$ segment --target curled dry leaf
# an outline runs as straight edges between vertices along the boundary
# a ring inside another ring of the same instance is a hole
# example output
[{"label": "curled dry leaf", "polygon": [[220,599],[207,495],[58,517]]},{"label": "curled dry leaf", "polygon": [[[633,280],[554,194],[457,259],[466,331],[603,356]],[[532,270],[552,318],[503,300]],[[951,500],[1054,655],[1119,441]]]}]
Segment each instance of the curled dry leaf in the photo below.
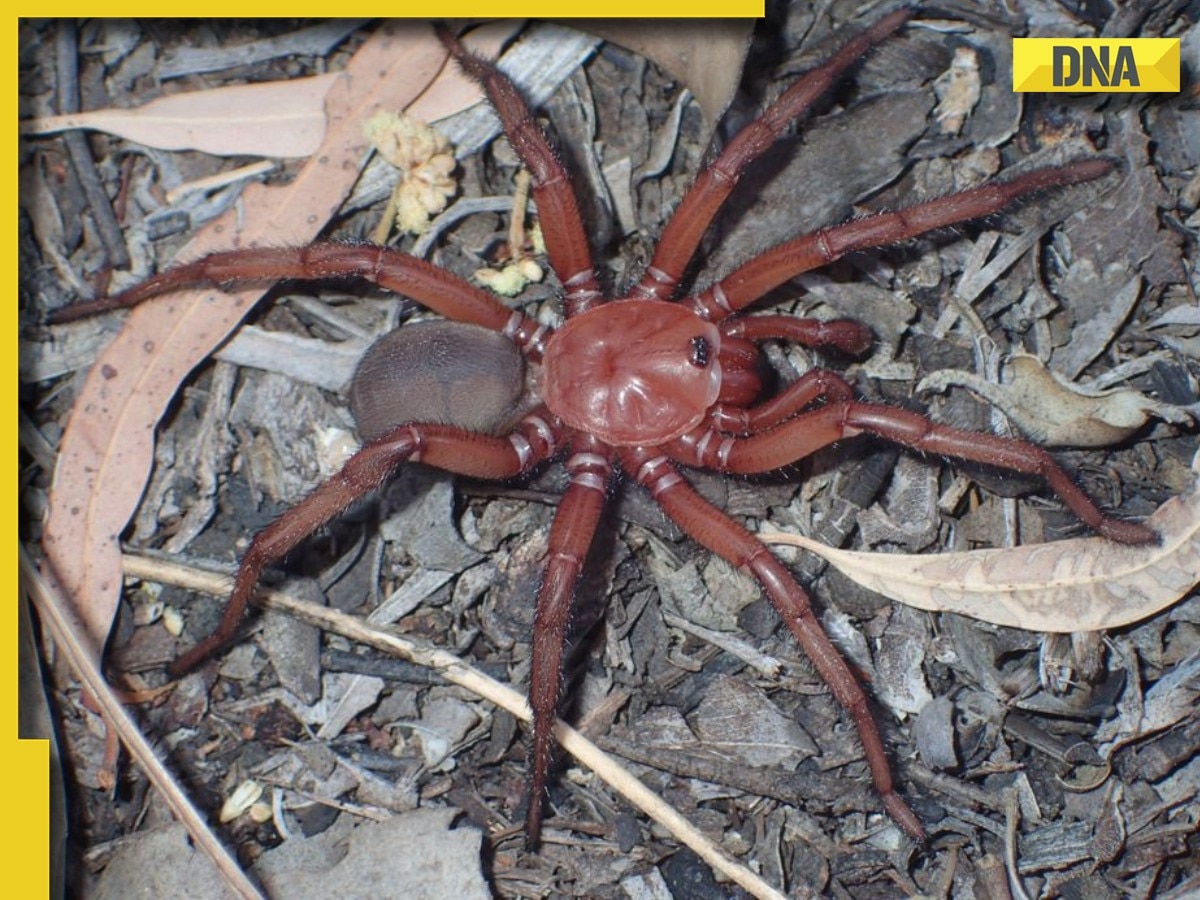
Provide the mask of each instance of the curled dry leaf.
[{"label": "curled dry leaf", "polygon": [[[49,565],[78,604],[97,659],[112,622],[122,585],[118,540],[138,502],[152,464],[154,428],[185,377],[219,345],[249,311],[263,291],[200,290],[176,293],[163,302],[142,305],[130,313],[123,330],[96,360],[82,388],[61,443],[43,543]],[[258,243],[305,244],[314,239],[352,189],[367,150],[362,122],[380,108],[403,108],[423,91],[441,68],[447,53],[427,26],[386,24],[363,45],[328,92],[329,127],[320,151],[288,186],[252,185],[243,195],[242,208],[213,221],[180,252],[180,258],[194,258],[209,252]]]},{"label": "curled dry leaf", "polygon": [[1195,587],[1200,569],[1200,455],[1193,461],[1198,480],[1187,494],[1164,503],[1146,523],[1162,536],[1159,545],[1123,546],[1101,538],[1085,538],[1010,549],[984,550],[935,555],[881,554],[838,550],[801,536],[776,533],[759,535],[769,543],[799,546],[820,556],[856,583],[898,602],[924,610],[957,613],[1002,626],[1057,633],[1112,629],[1140,621],[1167,608]]},{"label": "curled dry leaf", "polygon": [[1020,354],[1013,357],[1004,370],[1001,383],[991,382],[975,374],[958,370],[943,370],[929,374],[918,384],[918,391],[943,391],[954,384],[969,389],[1005,413],[1025,436],[1043,446],[1100,447],[1119,443],[1141,428],[1152,416],[1177,424],[1189,423],[1191,415],[1184,409],[1156,401],[1134,390],[1098,390],[1069,382],[1047,369],[1035,356]]},{"label": "curled dry leaf", "polygon": [[382,679],[372,676],[357,674],[332,673],[324,678],[323,695],[318,716],[322,723],[318,733],[318,739],[330,740],[340,735],[354,718],[377,703],[385,685]]},{"label": "curled dry leaf", "polygon": [[203,73],[222,71],[289,56],[302,55],[325,57],[348,36],[369,23],[369,19],[340,18],[293,29],[276,37],[260,37],[248,42],[241,42],[228,46],[181,46],[167,52],[159,65],[158,76],[164,80]]}]

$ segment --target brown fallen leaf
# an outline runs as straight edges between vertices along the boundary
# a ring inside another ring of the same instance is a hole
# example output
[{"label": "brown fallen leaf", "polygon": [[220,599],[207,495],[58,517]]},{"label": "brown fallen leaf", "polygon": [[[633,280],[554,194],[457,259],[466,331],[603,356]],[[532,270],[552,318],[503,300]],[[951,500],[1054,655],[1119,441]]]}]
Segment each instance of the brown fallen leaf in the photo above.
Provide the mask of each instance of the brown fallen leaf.
[{"label": "brown fallen leaf", "polygon": [[106,109],[27,120],[19,125],[22,135],[46,135],[74,129],[100,130],[139,144],[165,150],[197,150],[216,155],[257,155],[273,157],[307,157],[321,145],[325,124],[324,104],[327,92],[340,75],[327,74],[284,81],[228,86],[167,96],[130,109]]},{"label": "brown fallen leaf", "polygon": [[1145,425],[1151,416],[1178,424],[1187,424],[1193,420],[1187,409],[1159,402],[1135,390],[1099,390],[1068,381],[1045,367],[1039,359],[1029,354],[1017,354],[1005,365],[1001,383],[989,381],[971,372],[949,369],[930,373],[917,385],[917,391],[943,391],[953,385],[966,387],[1006,414],[1026,437],[1038,444],[1051,447],[1102,447],[1119,443]]},{"label": "brown fallen leaf", "polygon": [[[154,428],[182,382],[240,322],[262,293],[261,289],[233,293],[217,290],[179,292],[131,311],[123,330],[96,360],[80,392],[60,446],[43,543],[48,564],[76,603],[97,659],[111,626],[122,586],[119,540],[139,500],[153,462]],[[329,89],[327,103],[329,126],[320,150],[289,186],[249,186],[239,209],[210,223],[180,253],[180,258],[193,258],[214,251],[257,244],[303,244],[315,238],[352,189],[368,151],[362,123],[380,108],[404,108],[427,87],[443,65],[447,53],[426,24],[386,23],[367,40]]]},{"label": "brown fallen leaf", "polygon": [[[447,66],[429,86],[426,91],[407,108],[407,114],[432,124],[479,103],[485,102],[481,85],[465,76],[457,66]],[[502,49],[524,26],[524,20],[507,19],[483,24],[463,36],[463,44],[473,52],[486,58],[496,58],[500,56]]]},{"label": "brown fallen leaf", "polygon": [[[246,155],[300,159],[318,151],[325,137],[327,94],[341,76],[335,73],[282,81],[220,87],[163,97],[131,109],[109,109],[31,119],[19,124],[20,134],[45,135],[75,129],[102,131],[150,147],[166,150],[197,150],[220,156]],[[446,118],[482,100],[480,88],[456,67],[446,66],[414,102],[413,115],[431,122]],[[520,22],[508,20],[477,28],[467,40],[468,47],[485,56],[497,55],[504,42],[520,27]]]},{"label": "brown fallen leaf", "polygon": [[924,610],[953,612],[998,625],[1057,634],[1116,628],[1139,621],[1168,608],[1195,587],[1200,576],[1200,454],[1192,463],[1198,478],[1191,491],[1164,503],[1146,522],[1162,536],[1158,545],[1125,546],[1100,538],[1084,538],[1023,547],[930,555],[865,553],[839,550],[802,536],[777,533],[760,534],[765,542],[801,547],[819,555],[856,583],[898,602]]},{"label": "brown fallen leaf", "polygon": [[577,27],[624,47],[652,61],[690,90],[704,112],[706,127],[712,132],[731,102],[740,83],[745,59],[750,46],[754,22],[750,18],[711,21],[589,21],[572,23]]}]

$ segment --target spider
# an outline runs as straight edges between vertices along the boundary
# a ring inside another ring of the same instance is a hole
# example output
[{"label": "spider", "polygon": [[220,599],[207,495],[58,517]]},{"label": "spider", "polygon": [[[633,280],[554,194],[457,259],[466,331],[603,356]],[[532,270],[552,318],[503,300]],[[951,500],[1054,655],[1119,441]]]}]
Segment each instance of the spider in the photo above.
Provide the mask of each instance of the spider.
[{"label": "spider", "polygon": [[563,325],[551,330],[452,274],[397,250],[368,244],[319,243],[303,247],[238,250],[214,254],[166,271],[119,295],[58,313],[58,321],[130,306],[183,287],[283,279],[363,278],[414,300],[451,321],[486,329],[540,370],[537,401],[505,435],[449,423],[414,420],[370,425],[371,437],[343,469],[252,539],[217,630],[171,664],[176,676],[196,666],[232,639],[263,570],[383,483],[404,463],[417,461],[457,474],[496,481],[518,478],[562,458],[570,480],[554,519],[535,614],[530,695],[534,716],[526,842],[533,848],[539,841],[568,622],[577,584],[602,512],[620,480],[636,482],[688,536],[754,578],[857,729],[876,791],[886,812],[913,840],[924,840],[924,825],[896,789],[884,745],[858,680],[819,624],[804,588],[763,542],[695,491],[682,469],[693,468],[740,476],[780,469],[842,439],[867,433],[911,449],[1038,475],[1085,524],[1108,539],[1130,544],[1155,540],[1150,528],[1105,516],[1046,451],[1025,442],[941,425],[913,412],[856,399],[845,378],[817,368],[765,399],[759,344],[768,339],[861,354],[873,341],[868,326],[853,320],[816,321],[771,314],[743,315],[760,298],[797,275],[832,262],[849,252],[900,241],[949,225],[994,214],[1036,191],[1094,180],[1114,170],[1110,161],[1096,158],[1034,171],[915,205],[817,230],[768,250],[702,291],[679,297],[685,269],[742,172],[870,49],[904,26],[912,11],[898,10],[867,28],[794,84],[734,138],[696,180],[668,222],[643,277],[619,298],[605,298],[593,265],[586,230],[567,173],[512,82],[490,62],[472,55],[444,28],[439,34],[462,69],[482,83],[517,154],[531,173],[551,265],[563,286]]}]

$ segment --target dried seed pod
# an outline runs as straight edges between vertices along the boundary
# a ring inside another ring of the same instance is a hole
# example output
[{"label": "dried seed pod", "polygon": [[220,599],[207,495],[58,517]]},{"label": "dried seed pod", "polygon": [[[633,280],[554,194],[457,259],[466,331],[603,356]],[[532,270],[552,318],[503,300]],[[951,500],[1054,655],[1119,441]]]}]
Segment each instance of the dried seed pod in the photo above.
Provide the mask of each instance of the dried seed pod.
[{"label": "dried seed pod", "polygon": [[350,405],[361,439],[369,442],[405,421],[454,425],[472,431],[491,434],[503,433],[519,411],[525,386],[525,360],[513,343],[502,335],[475,325],[445,321],[430,321],[406,325],[380,338],[371,346],[358,365],[349,390]]}]

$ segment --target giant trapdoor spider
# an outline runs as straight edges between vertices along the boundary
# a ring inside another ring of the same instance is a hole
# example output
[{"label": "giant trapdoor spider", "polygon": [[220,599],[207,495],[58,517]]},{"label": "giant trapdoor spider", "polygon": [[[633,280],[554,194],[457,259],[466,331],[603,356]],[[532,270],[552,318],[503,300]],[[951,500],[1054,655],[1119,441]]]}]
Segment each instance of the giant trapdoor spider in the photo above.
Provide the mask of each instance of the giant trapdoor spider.
[{"label": "giant trapdoor spider", "polygon": [[818,622],[803,588],[761,541],[695,491],[681,469],[691,467],[738,475],[774,471],[836,441],[866,432],[909,448],[1038,475],[1090,528],[1113,540],[1135,544],[1155,539],[1145,526],[1106,517],[1046,451],[1020,441],[943,426],[913,412],[856,400],[846,380],[826,370],[814,370],[763,401],[759,343],[770,339],[861,353],[872,341],[866,325],[850,320],[819,322],[778,315],[742,315],[754,302],[794,277],[859,249],[904,240],[944,226],[996,213],[1033,192],[1097,179],[1114,168],[1108,160],[1093,159],[1031,172],[910,207],[821,229],[770,249],[697,294],[677,297],[681,281],[707,229],[744,170],[869,49],[903,26],[912,13],[900,10],[875,23],[798,81],[731,140],[715,162],[702,172],[669,221],[642,279],[620,298],[605,298],[593,266],[588,235],[566,172],[511,82],[489,63],[467,54],[448,32],[443,38],[462,67],[484,84],[514,148],[532,174],[549,260],[563,287],[564,324],[551,330],[451,274],[399,251],[371,245],[331,243],[219,253],[179,266],[106,301],[75,307],[58,320],[136,304],[184,286],[295,278],[361,277],[416,301],[447,318],[504,334],[541,373],[539,402],[508,436],[493,436],[446,424],[406,421],[368,442],[341,471],[254,538],[243,558],[229,603],[218,630],[173,663],[176,674],[195,666],[231,639],[263,570],[382,483],[407,461],[481,479],[514,479],[560,457],[571,479],[554,520],[535,616],[530,698],[534,713],[531,798],[526,823],[527,842],[538,842],[570,605],[602,511],[619,478],[637,482],[684,532],[755,579],[857,728],[876,789],[888,814],[914,839],[923,839],[923,825],[895,789],[884,745],[857,680]]}]

